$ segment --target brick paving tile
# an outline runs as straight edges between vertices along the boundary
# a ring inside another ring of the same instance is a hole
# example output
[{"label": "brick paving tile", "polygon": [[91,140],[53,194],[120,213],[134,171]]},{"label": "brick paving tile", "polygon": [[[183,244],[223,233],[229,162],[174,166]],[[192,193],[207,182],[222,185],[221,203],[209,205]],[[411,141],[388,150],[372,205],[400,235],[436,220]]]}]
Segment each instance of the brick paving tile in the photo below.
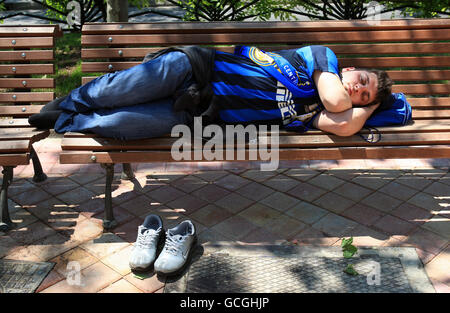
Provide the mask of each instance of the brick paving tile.
[{"label": "brick paving tile", "polygon": [[17,248],[17,247],[21,245],[18,243],[10,237],[9,233],[0,232],[0,258],[2,258],[6,255],[12,252],[12,250]]},{"label": "brick paving tile", "polygon": [[303,169],[293,168],[295,169],[290,169],[283,173],[287,176],[304,182],[305,182],[314,177],[320,174],[320,171],[309,169]]},{"label": "brick paving tile", "polygon": [[197,166],[199,171],[222,171],[223,169],[223,161],[210,161],[208,162],[199,162]]},{"label": "brick paving tile", "polygon": [[97,237],[82,244],[80,247],[81,248],[99,259],[104,258],[116,252],[129,246],[130,244],[123,239],[116,235],[112,233],[104,233],[100,235],[102,236]]},{"label": "brick paving tile", "polygon": [[312,169],[322,169],[326,170],[336,168],[338,167],[337,161],[335,160],[309,160],[309,168]]},{"label": "brick paving tile", "polygon": [[33,223],[21,228],[11,230],[8,235],[14,240],[22,244],[27,245],[49,236],[50,236],[56,233],[53,229],[43,223],[39,221]]},{"label": "brick paving tile", "polygon": [[206,181],[211,182],[215,181],[229,174],[228,173],[227,171],[214,170],[216,171],[200,171],[193,174],[193,175],[202,179]]},{"label": "brick paving tile", "polygon": [[373,191],[367,188],[357,185],[353,183],[348,182],[344,184],[343,184],[334,190],[334,192],[342,196],[357,202],[363,199],[373,192]]},{"label": "brick paving tile", "polygon": [[209,183],[195,176],[191,175],[188,176],[184,177],[177,180],[171,183],[172,186],[181,190],[187,193],[194,192],[192,191],[199,189]]},{"label": "brick paving tile", "polygon": [[266,224],[262,228],[275,235],[281,236],[282,239],[288,239],[293,235],[307,228],[307,225],[289,216],[283,214],[271,220]]},{"label": "brick paving tile", "polygon": [[324,217],[317,222],[312,225],[312,227],[330,236],[337,237],[341,237],[341,236],[350,232],[359,225],[358,224],[346,218],[337,215],[333,213],[330,213]]},{"label": "brick paving tile", "polygon": [[380,192],[375,192],[367,197],[361,201],[361,203],[387,213],[392,211],[402,203],[402,201],[394,198],[388,195],[384,194]]},{"label": "brick paving tile", "polygon": [[79,185],[79,184],[71,180],[65,178],[55,177],[49,177],[46,181],[40,184],[39,187],[43,190],[52,195],[57,195],[74,189],[80,186]]},{"label": "brick paving tile", "polygon": [[[168,186],[170,182],[169,180],[164,181],[164,180],[156,178],[146,173],[135,173],[136,178],[132,180],[127,182],[125,180],[119,188],[125,188],[128,190],[136,192],[142,194],[148,194],[150,195],[152,191],[164,186]],[[173,183],[177,181],[176,179]]]},{"label": "brick paving tile", "polygon": [[[105,191],[105,185],[106,181],[104,177],[99,179],[88,183],[83,184],[83,187],[90,191],[96,195],[104,195]],[[112,190],[119,188],[120,182],[118,181],[113,181],[112,188]]]},{"label": "brick paving tile", "polygon": [[245,178],[243,178],[238,175],[233,174],[229,174],[229,175],[223,177],[214,182],[217,185],[221,187],[229,190],[234,191],[250,183],[251,181]]},{"label": "brick paving tile", "polygon": [[24,209],[18,209],[13,212],[10,212],[10,218],[14,224],[13,228],[18,229],[19,229],[33,223],[37,221],[38,219],[28,211]]},{"label": "brick paving tile", "polygon": [[228,219],[223,221],[210,229],[219,233],[226,236],[226,238],[230,238],[235,240],[239,240],[248,234],[252,230],[258,227],[246,219],[238,215],[234,215]]},{"label": "brick paving tile", "polygon": [[160,277],[153,273],[148,273],[145,275],[141,275],[147,278],[143,279],[139,279],[135,277],[133,273],[131,273],[124,277],[124,279],[125,279],[133,285],[139,289],[146,293],[152,293],[158,290],[163,287],[164,287],[165,283],[165,279]]},{"label": "brick paving tile", "polygon": [[99,293],[142,293],[142,291],[141,290],[137,288],[126,280],[124,279],[118,280],[120,281],[115,282],[109,286],[104,289],[100,290]]},{"label": "brick paving tile", "polygon": [[[124,186],[118,186],[120,187],[112,191],[112,201],[113,205],[120,205],[125,202],[135,198],[143,194],[138,191],[132,190],[128,187]],[[104,199],[104,195],[100,198]]]},{"label": "brick paving tile", "polygon": [[66,203],[71,205],[76,204],[80,204],[95,198],[96,194],[93,193],[87,189],[82,187],[79,187],[75,189],[58,195],[56,197]]},{"label": "brick paving tile", "polygon": [[183,192],[170,186],[163,186],[148,193],[146,194],[150,197],[163,204],[172,201],[185,195],[187,194]]},{"label": "brick paving tile", "polygon": [[[105,200],[101,198],[96,198],[80,204],[69,206],[68,204],[68,207],[78,212],[82,215],[87,218],[89,218],[100,212],[104,212]],[[113,203],[113,208],[115,207]],[[57,200],[60,201],[62,200]]]},{"label": "brick paving tile", "polygon": [[[383,234],[363,225],[359,225],[350,231],[349,235],[353,237],[353,244],[356,246],[382,246],[388,239],[389,241],[389,236]],[[339,241],[335,244],[341,244],[341,241]]]},{"label": "brick paving tile", "polygon": [[430,279],[438,280],[438,281],[447,285],[450,285],[450,271],[448,270],[450,262],[450,245],[445,250],[440,253],[427,264],[425,266],[425,270],[427,274]]},{"label": "brick paving tile", "polygon": [[212,229],[205,229],[205,230],[198,234],[198,238],[197,240],[198,244],[215,243],[221,241],[230,241],[231,236],[227,236]]},{"label": "brick paving tile", "polygon": [[436,257],[436,255],[428,252],[427,251],[416,248],[415,250],[419,257],[423,265],[425,265],[431,261],[432,259]]},{"label": "brick paving tile", "polygon": [[329,212],[325,210],[307,202],[302,201],[296,205],[292,208],[285,212],[285,214],[305,223],[310,225],[313,224]]},{"label": "brick paving tile", "polygon": [[421,226],[423,228],[431,231],[435,233],[448,240],[450,240],[450,218],[445,217],[440,215],[436,215]]},{"label": "brick paving tile", "polygon": [[212,203],[215,202],[229,194],[231,193],[225,189],[218,186],[211,184],[209,184],[191,193],[192,196],[200,198],[204,200]]},{"label": "brick paving tile", "polygon": [[376,190],[380,188],[391,181],[384,179],[382,179],[374,175],[370,176],[372,175],[363,174],[352,179],[351,181],[354,183],[373,190]]},{"label": "brick paving tile", "polygon": [[34,243],[30,245],[13,251],[14,252],[10,254],[5,258],[12,259],[22,260],[37,261],[47,261],[77,246],[80,242],[71,239],[57,233],[53,235],[45,238]]},{"label": "brick paving tile", "polygon": [[57,283],[42,291],[42,293],[93,293],[103,289],[122,277],[117,273],[102,263],[98,262],[81,271],[80,276],[80,285],[74,284],[72,280],[63,280]]},{"label": "brick paving tile", "polygon": [[444,199],[422,192],[420,192],[414,196],[407,201],[407,203],[414,205],[420,208],[424,209],[433,214],[438,214],[442,211],[447,211],[445,207],[449,204],[449,200],[444,198]]},{"label": "brick paving tile", "polygon": [[421,225],[431,218],[433,215],[428,211],[413,205],[405,202],[398,207],[396,208],[392,211],[389,213],[404,220],[414,224]]},{"label": "brick paving tile", "polygon": [[299,184],[300,182],[297,180],[289,177],[282,174],[280,174],[267,180],[263,182],[263,184],[274,189],[278,191],[285,192],[293,188]]},{"label": "brick paving tile", "polygon": [[209,204],[189,215],[193,218],[197,220],[204,225],[208,227],[211,227],[216,224],[219,223],[224,220],[231,216],[231,213],[227,211],[212,204]]},{"label": "brick paving tile", "polygon": [[311,202],[318,198],[327,192],[327,191],[321,188],[311,185],[307,183],[300,183],[300,184],[287,192],[290,195],[305,201]]},{"label": "brick paving tile", "polygon": [[238,243],[249,243],[268,244],[272,244],[278,241],[286,239],[281,235],[279,234],[275,234],[268,230],[264,228],[256,228],[250,232],[238,241]]},{"label": "brick paving tile", "polygon": [[[120,206],[131,213],[132,214],[136,216],[139,216],[144,214],[150,211],[152,207],[152,201],[153,202],[157,202],[146,195],[140,195],[128,201],[121,203]],[[159,203],[153,205],[159,205]]]},{"label": "brick paving tile", "polygon": [[385,215],[385,213],[372,208],[363,204],[359,203],[349,208],[342,212],[342,216],[346,217],[357,222],[366,226],[372,225],[380,218]]},{"label": "brick paving tile", "polygon": [[420,191],[422,190],[431,184],[432,184],[432,180],[431,180],[427,178],[416,175],[414,175],[410,173],[406,173],[400,177],[395,180],[395,182],[412,188]]},{"label": "brick paving tile", "polygon": [[60,275],[54,268],[45,278],[41,283],[37,289],[36,289],[35,293],[39,293],[49,287],[63,280],[64,280],[64,276]]},{"label": "brick paving tile", "polygon": [[246,185],[238,190],[236,191],[243,196],[255,201],[258,201],[266,197],[272,193],[274,192],[274,190],[256,182],[252,182],[252,183]]},{"label": "brick paving tile", "polygon": [[261,227],[268,223],[271,219],[278,217],[281,213],[278,211],[259,203],[257,203],[240,212],[238,215],[245,218],[254,224]]},{"label": "brick paving tile", "polygon": [[355,202],[351,200],[345,198],[333,192],[329,192],[317,199],[313,202],[314,204],[334,213],[341,213],[355,204]]},{"label": "brick paving tile", "polygon": [[207,205],[208,203],[207,201],[188,194],[185,195],[175,200],[168,203],[167,202],[167,206],[177,211],[186,215],[189,215],[195,212],[199,209]]},{"label": "brick paving tile", "polygon": [[382,231],[390,235],[407,235],[411,233],[413,229],[417,228],[417,225],[410,223],[398,218],[391,215],[385,215],[375,223],[374,222],[373,227]]},{"label": "brick paving tile", "polygon": [[308,181],[308,183],[309,183],[316,186],[330,191],[335,189],[345,183],[346,182],[341,179],[327,174],[321,174],[317,176],[316,176]]},{"label": "brick paving tile", "polygon": [[[351,181],[352,179],[365,173],[366,172],[366,168],[362,168],[348,167],[350,168],[343,167],[339,167],[339,168],[327,170],[324,173],[341,179],[346,181],[347,182]],[[338,164],[340,160],[338,160]]]},{"label": "brick paving tile", "polygon": [[450,197],[450,189],[448,185],[440,183],[441,182],[435,182],[433,183],[423,190],[425,192],[431,194],[435,196],[442,197]]},{"label": "brick paving tile", "polygon": [[187,162],[168,162],[166,165],[165,172],[170,173],[174,173],[186,175],[184,174],[190,174],[198,170],[198,168],[197,163]]},{"label": "brick paving tile", "polygon": [[132,220],[124,224],[114,228],[112,231],[113,233],[123,239],[127,242],[130,243],[134,243],[136,240],[137,236],[137,232],[138,226],[143,224],[144,219],[140,217]]},{"label": "brick paving tile", "polygon": [[19,194],[17,195],[9,196],[12,200],[18,204],[23,205],[35,205],[35,204],[48,199],[52,197],[52,195],[40,189],[35,187],[35,188]]},{"label": "brick paving tile", "polygon": [[308,227],[308,228],[293,236],[290,242],[300,245],[313,245],[326,246],[330,246],[337,242],[340,239],[337,237],[329,237],[322,232],[312,227]]},{"label": "brick paving tile", "polygon": [[417,190],[408,187],[401,184],[397,183],[395,181],[386,185],[379,189],[379,191],[389,195],[395,198],[405,201],[407,200],[417,193]]},{"label": "brick paving tile", "polygon": [[448,173],[448,169],[426,168],[428,169],[417,169],[413,171],[412,172],[413,175],[416,175],[426,177],[432,179],[440,179],[440,178]]},{"label": "brick paving tile", "polygon": [[307,160],[280,160],[279,163],[279,169],[299,168],[303,168],[308,169],[309,167],[309,161]]},{"label": "brick paving tile", "polygon": [[220,199],[214,203],[220,207],[225,209],[230,212],[230,213],[235,214],[241,211],[245,208],[249,206],[253,203],[253,201],[238,194],[234,192],[233,192],[228,195]]},{"label": "brick paving tile", "polygon": [[12,182],[8,189],[8,196],[10,197],[26,192],[30,191],[36,188],[36,185],[26,179],[17,179]]},{"label": "brick paving tile", "polygon": [[[186,216],[182,214],[183,210],[173,209],[169,207],[162,205],[161,206],[157,206],[152,208],[149,214],[154,214],[160,216],[163,222],[163,226],[166,230],[167,229],[171,228],[178,224],[182,221],[186,219]],[[145,218],[148,214],[144,214],[139,217],[143,220],[145,220]],[[137,227],[135,231],[137,235]]]},{"label": "brick paving tile", "polygon": [[166,170],[167,163],[163,162],[155,162],[151,163],[138,163],[137,166],[136,173],[140,173],[159,172],[165,172]]},{"label": "brick paving tile", "polygon": [[103,231],[103,227],[97,223],[88,219],[86,219],[77,224],[69,229],[61,231],[61,235],[62,234],[74,240],[82,242],[98,237]]},{"label": "brick paving tile", "polygon": [[124,276],[130,273],[131,271],[130,267],[129,266],[129,258],[131,254],[133,247],[134,246],[130,245],[126,247],[125,248],[115,252],[106,257],[101,259],[101,262],[113,269],[121,275]]},{"label": "brick paving tile", "polygon": [[436,254],[440,253],[443,248],[450,242],[442,237],[430,231],[423,229],[419,227],[412,232],[406,236],[393,236],[393,239],[400,241],[402,245],[409,246],[413,246],[417,248],[428,252],[436,255]]},{"label": "brick paving tile", "polygon": [[81,173],[86,174],[84,173],[93,174],[104,174],[105,172],[105,170],[98,164],[82,164],[82,165],[80,168],[79,173]]},{"label": "brick paving tile", "polygon": [[64,176],[75,174],[79,172],[82,166],[81,164],[61,164],[57,162],[48,170],[44,172],[48,175],[51,174],[55,174],[59,175]]},{"label": "brick paving tile", "polygon": [[175,182],[175,181],[184,177],[186,177],[186,174],[180,173],[171,173],[167,172],[165,173],[155,173],[151,174],[151,177],[156,180],[156,181],[161,182],[168,184]]},{"label": "brick paving tile", "polygon": [[97,180],[101,178],[105,179],[105,174],[99,173],[77,173],[69,176],[70,179],[81,185],[86,184],[93,181]]},{"label": "brick paving tile", "polygon": [[[117,223],[117,225],[120,225],[125,223],[131,220],[136,217],[136,216],[132,214],[128,211],[124,209],[119,206],[114,206],[113,209],[114,217]],[[102,211],[91,217],[91,220],[103,226],[103,221],[105,217],[105,213],[106,212]]]},{"label": "brick paving tile", "polygon": [[77,267],[78,265],[80,270],[81,270],[90,266],[98,261],[98,259],[84,250],[78,247],[74,248],[50,260],[50,262],[56,263],[54,269],[57,273],[63,277],[66,277],[68,272],[72,270],[70,262],[77,262]]},{"label": "brick paving tile", "polygon": [[439,179],[439,182],[443,183],[447,185],[450,185],[450,173],[447,174],[443,176]]},{"label": "brick paving tile", "polygon": [[432,283],[434,288],[437,293],[450,293],[450,284],[445,284],[437,280],[431,279],[430,280]]},{"label": "brick paving tile", "polygon": [[262,182],[278,174],[278,171],[270,171],[252,170],[247,170],[247,171],[241,174],[242,177],[250,179],[257,182]]},{"label": "brick paving tile", "polygon": [[299,200],[288,195],[284,193],[279,192],[275,192],[258,202],[275,209],[281,212],[285,212],[291,208],[295,205],[299,203]]}]

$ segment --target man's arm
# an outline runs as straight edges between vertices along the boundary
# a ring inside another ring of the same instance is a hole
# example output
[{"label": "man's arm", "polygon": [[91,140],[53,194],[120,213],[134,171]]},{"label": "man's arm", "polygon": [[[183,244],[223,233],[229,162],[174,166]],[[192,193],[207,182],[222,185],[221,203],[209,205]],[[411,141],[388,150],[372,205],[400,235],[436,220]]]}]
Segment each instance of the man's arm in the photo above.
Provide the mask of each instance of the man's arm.
[{"label": "man's arm", "polygon": [[313,76],[314,81],[317,88],[320,99],[325,108],[328,112],[337,113],[345,111],[352,108],[352,102],[349,95],[345,89],[340,79],[336,74],[329,72],[314,71]]},{"label": "man's arm", "polygon": [[355,107],[342,112],[337,113],[329,112],[325,110],[321,111],[315,119],[313,123],[314,127],[323,130],[323,131],[335,134],[339,136],[350,136],[358,132],[364,125],[366,121],[379,105],[380,104],[376,104],[368,107]]}]

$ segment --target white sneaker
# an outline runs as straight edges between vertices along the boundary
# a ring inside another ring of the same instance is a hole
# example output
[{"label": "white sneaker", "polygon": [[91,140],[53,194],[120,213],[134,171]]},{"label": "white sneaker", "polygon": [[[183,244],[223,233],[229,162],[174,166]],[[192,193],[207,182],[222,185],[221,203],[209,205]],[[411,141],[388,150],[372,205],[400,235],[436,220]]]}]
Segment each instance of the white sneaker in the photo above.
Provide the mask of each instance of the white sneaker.
[{"label": "white sneaker", "polygon": [[158,246],[158,242],[163,240],[164,235],[162,219],[159,216],[151,214],[146,217],[143,224],[138,227],[138,235],[132,252],[129,259],[129,265],[132,270],[139,271],[144,271],[150,268],[153,264],[156,257],[156,251]]},{"label": "white sneaker", "polygon": [[182,222],[174,228],[170,229],[166,232],[166,239],[164,248],[154,264],[154,269],[156,273],[162,275],[177,274],[181,272],[190,256],[193,249],[192,248],[196,242],[196,232],[195,227],[190,220],[187,220]]}]

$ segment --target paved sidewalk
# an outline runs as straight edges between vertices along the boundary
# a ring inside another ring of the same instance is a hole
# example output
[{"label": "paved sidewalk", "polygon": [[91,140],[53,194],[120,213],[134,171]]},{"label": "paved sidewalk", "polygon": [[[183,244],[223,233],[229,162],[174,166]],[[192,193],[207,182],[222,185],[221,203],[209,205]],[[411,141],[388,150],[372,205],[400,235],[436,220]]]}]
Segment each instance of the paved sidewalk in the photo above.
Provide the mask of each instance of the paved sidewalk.
[{"label": "paved sidewalk", "polygon": [[[49,180],[38,184],[32,182],[32,165],[15,168],[15,179],[9,191],[11,216],[18,227],[5,234],[0,233],[0,258],[22,260],[56,262],[55,267],[39,287],[37,292],[162,292],[165,283],[152,274],[145,280],[136,279],[128,267],[128,257],[137,233],[137,227],[148,213],[161,214],[166,229],[186,218],[193,220],[198,229],[200,243],[219,241],[241,244],[285,244],[331,246],[340,246],[340,238],[352,236],[356,246],[415,247],[437,292],[450,292],[450,184],[450,159],[388,160],[299,161],[280,162],[279,170],[261,173],[258,162],[233,163],[229,162],[191,163],[154,163],[134,165],[136,177],[135,181],[120,181],[119,165],[113,187],[114,211],[120,225],[110,232],[104,233],[101,224],[103,216],[104,170],[98,165],[58,165],[60,138],[53,137],[34,144]],[[77,261],[81,268],[81,286],[71,286],[65,278],[70,272],[69,261]]]}]

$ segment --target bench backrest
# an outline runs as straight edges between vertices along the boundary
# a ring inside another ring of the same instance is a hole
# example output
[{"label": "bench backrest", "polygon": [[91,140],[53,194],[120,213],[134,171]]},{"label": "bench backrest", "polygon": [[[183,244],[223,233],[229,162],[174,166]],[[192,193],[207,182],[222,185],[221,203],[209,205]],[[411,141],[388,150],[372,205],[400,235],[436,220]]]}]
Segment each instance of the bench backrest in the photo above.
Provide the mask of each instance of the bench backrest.
[{"label": "bench backrest", "polygon": [[[450,19],[408,19],[380,21],[378,25],[371,25],[366,21],[277,22],[224,22],[206,23],[149,23],[135,24],[131,23],[85,24],[82,30],[82,72],[87,73],[97,72],[104,73],[125,69],[138,64],[148,51],[158,51],[162,47],[178,45],[213,45],[219,50],[232,52],[236,44],[255,45],[267,51],[295,48],[311,44],[319,44],[328,46],[337,54],[340,67],[350,66],[385,69],[394,81],[393,91],[406,93],[413,107],[413,119],[441,118],[450,117],[450,88],[448,81],[450,77]],[[83,84],[93,78],[84,77]]]}]

